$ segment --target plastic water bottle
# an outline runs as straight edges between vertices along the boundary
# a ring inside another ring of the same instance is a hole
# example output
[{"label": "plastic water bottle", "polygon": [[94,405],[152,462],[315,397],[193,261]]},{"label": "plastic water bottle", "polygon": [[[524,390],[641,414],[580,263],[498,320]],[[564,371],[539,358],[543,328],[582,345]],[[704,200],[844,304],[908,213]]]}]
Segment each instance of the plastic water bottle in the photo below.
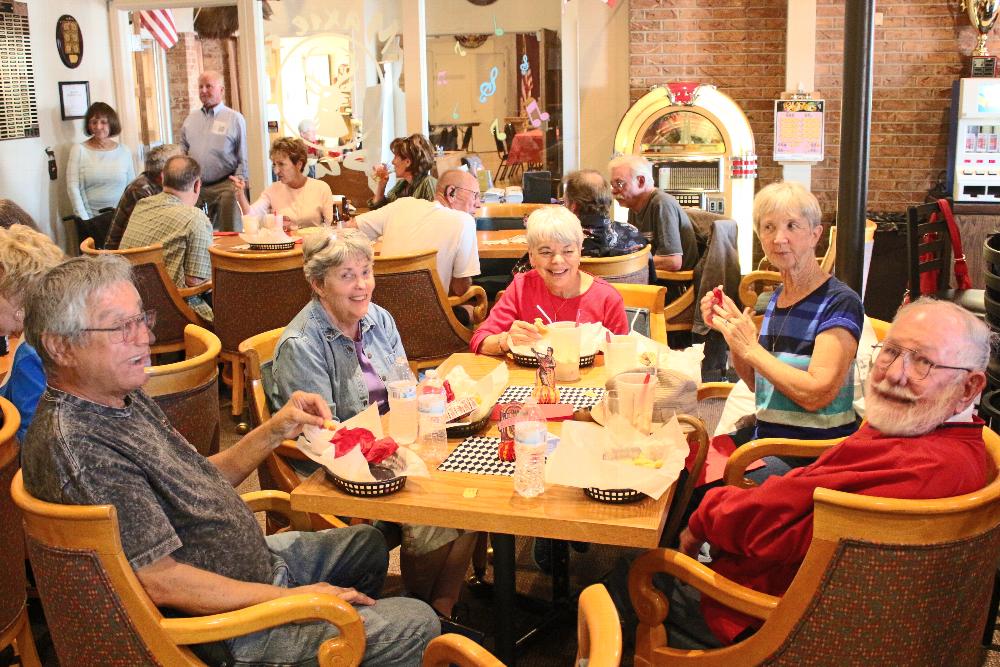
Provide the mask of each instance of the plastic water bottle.
[{"label": "plastic water bottle", "polygon": [[418,442],[420,452],[425,460],[436,465],[440,463],[445,457],[447,449],[447,437],[444,419],[447,398],[443,383],[437,376],[436,370],[431,369],[426,372],[424,381],[420,384],[417,390],[417,407],[419,415],[418,429],[419,433]]},{"label": "plastic water bottle", "polygon": [[417,385],[416,380],[404,356],[399,356],[395,360],[393,367],[389,370],[387,386],[389,405],[389,421],[388,425],[389,435],[399,444],[405,445],[413,443],[417,439],[418,429],[417,400]]},{"label": "plastic water bottle", "polygon": [[534,497],[544,492],[544,477],[545,455],[547,444],[546,418],[534,399],[528,399],[515,419],[515,457],[514,486],[517,493],[526,497]]}]

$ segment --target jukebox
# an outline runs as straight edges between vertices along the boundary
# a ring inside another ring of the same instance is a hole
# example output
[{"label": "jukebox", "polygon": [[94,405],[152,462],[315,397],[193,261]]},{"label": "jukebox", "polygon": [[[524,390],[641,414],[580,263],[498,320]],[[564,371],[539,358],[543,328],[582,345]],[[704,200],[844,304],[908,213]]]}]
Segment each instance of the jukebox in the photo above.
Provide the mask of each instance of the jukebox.
[{"label": "jukebox", "polygon": [[741,271],[745,274],[752,270],[752,208],[756,162],[754,138],[746,117],[733,100],[710,85],[685,82],[655,87],[628,110],[618,128],[615,139],[615,154],[642,154],[653,164],[655,181],[658,187],[673,195],[684,206],[701,208],[725,215],[738,223],[738,243]]}]

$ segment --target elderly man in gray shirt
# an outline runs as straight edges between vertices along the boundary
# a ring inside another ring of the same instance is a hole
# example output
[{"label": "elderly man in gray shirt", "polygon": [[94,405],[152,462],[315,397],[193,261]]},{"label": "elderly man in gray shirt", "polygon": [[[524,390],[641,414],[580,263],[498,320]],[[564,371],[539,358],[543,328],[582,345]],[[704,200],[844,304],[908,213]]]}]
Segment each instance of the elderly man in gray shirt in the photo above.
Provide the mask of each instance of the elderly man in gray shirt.
[{"label": "elderly man in gray shirt", "polygon": [[222,101],[225,88],[222,76],[216,71],[205,71],[198,77],[199,97],[203,106],[191,112],[185,120],[181,129],[180,143],[186,153],[198,162],[202,170],[203,184],[198,206],[208,205],[208,212],[214,228],[223,231],[242,231],[241,212],[228,177],[235,175],[247,180],[247,154],[246,121],[240,113],[227,107]]}]

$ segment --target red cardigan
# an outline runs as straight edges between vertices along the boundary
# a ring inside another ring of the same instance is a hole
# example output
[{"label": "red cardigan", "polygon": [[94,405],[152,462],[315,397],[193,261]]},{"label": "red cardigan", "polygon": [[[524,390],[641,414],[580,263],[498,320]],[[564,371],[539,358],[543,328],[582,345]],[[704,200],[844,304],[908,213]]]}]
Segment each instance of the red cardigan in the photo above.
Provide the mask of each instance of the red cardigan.
[{"label": "red cardigan", "polygon": [[541,276],[533,269],[527,272],[515,275],[499,302],[495,304],[488,317],[472,335],[470,346],[471,352],[477,352],[486,336],[508,331],[514,320],[533,322],[535,318],[544,317],[538,309],[538,305],[555,321],[576,321],[580,323],[600,322],[615,334],[627,334],[629,330],[622,297],[612,286],[599,277],[594,277],[592,285],[582,294],[570,299],[559,297],[548,291]]},{"label": "red cardigan", "polygon": [[[694,538],[710,542],[719,555],[713,559],[712,569],[741,584],[771,595],[780,596],[787,590],[807,552],[812,537],[813,491],[818,487],[871,496],[910,499],[946,498],[971,492],[985,487],[992,467],[982,438],[982,420],[969,423],[947,423],[927,435],[913,438],[886,436],[866,425],[806,467],[794,469],[780,477],[769,477],[761,486],[750,489],[723,487],[710,490],[688,524]],[[760,627],[761,621],[734,611],[704,596],[701,609],[709,627],[722,642],[729,643],[748,626]]]}]

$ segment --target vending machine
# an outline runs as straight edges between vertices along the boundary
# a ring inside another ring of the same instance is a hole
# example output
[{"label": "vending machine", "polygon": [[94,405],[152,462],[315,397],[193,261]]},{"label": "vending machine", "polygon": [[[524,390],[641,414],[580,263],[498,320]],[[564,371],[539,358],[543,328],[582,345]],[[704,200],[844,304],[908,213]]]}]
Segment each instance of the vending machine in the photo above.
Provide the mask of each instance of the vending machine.
[{"label": "vending machine", "polygon": [[953,99],[953,122],[952,141],[949,150],[949,168],[953,199],[957,202],[981,202],[1000,203],[1000,79],[986,78],[964,78],[956,82],[957,94]]}]

